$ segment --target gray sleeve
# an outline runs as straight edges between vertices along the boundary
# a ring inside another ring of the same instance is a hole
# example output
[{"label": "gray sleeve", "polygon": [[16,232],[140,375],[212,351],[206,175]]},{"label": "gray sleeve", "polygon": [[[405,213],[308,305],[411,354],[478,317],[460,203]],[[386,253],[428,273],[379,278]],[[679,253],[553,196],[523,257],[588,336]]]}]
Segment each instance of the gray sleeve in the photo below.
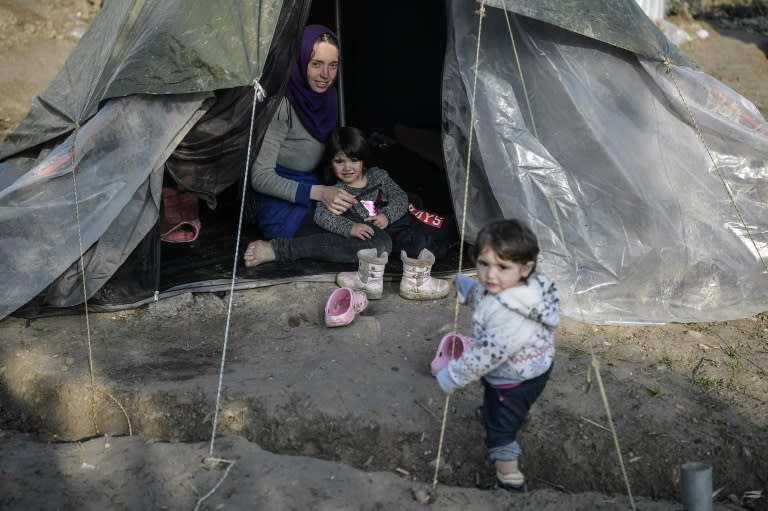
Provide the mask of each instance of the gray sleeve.
[{"label": "gray sleeve", "polygon": [[384,169],[373,167],[369,171],[377,184],[381,184],[381,188],[388,204],[379,211],[386,215],[390,224],[402,218],[408,212],[408,198],[406,192],[402,190],[399,186],[388,174]]},{"label": "gray sleeve", "polygon": [[332,213],[319,201],[317,201],[315,211],[314,220],[317,225],[324,229],[339,235],[349,238],[351,229],[355,222],[354,222],[343,216],[336,215]]},{"label": "gray sleeve", "polygon": [[295,202],[295,198],[298,182],[279,176],[275,171],[280,150],[288,134],[289,129],[288,112],[289,105],[286,99],[283,99],[266,130],[261,148],[251,169],[250,183],[253,189],[260,193],[291,202]]}]

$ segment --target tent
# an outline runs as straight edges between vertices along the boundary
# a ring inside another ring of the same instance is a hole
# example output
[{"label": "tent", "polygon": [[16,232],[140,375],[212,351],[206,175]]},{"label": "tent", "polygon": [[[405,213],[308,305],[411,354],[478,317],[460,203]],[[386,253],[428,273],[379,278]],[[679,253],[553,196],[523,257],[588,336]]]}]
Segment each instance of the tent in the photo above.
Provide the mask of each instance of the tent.
[{"label": "tent", "polygon": [[[219,275],[189,271],[186,280],[163,284],[158,274],[168,249],[158,243],[157,228],[163,173],[180,178],[212,206],[223,207],[222,195],[243,179],[249,145],[253,153],[282,92],[303,24],[311,21],[339,27],[342,39],[344,116],[348,124],[392,135],[403,126],[435,135],[442,176],[429,178],[456,214],[469,242],[490,218],[518,216],[533,226],[543,247],[540,267],[560,284],[566,314],[584,321],[626,323],[714,321],[753,315],[768,308],[765,259],[768,124],[749,101],[691,64],[661,33],[636,3],[622,0],[493,0],[485,3],[448,0],[444,3],[292,1],[107,2],[51,86],[34,101],[29,114],[0,147],[0,273],[4,287],[0,318],[32,302],[54,309],[79,306],[85,294],[102,307],[123,307],[186,290],[227,288],[233,270],[218,262]],[[263,278],[238,268],[236,288],[268,284],[296,277]],[[82,251],[86,284],[78,268]]]}]

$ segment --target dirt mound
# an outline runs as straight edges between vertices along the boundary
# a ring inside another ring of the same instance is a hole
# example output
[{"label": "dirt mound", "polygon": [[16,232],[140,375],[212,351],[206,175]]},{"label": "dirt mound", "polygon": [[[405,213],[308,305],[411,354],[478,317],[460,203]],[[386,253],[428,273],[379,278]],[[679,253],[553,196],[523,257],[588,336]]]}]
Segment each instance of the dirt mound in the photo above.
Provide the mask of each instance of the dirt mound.
[{"label": "dirt mound", "polygon": [[[675,500],[679,493],[679,464],[697,459],[713,462],[715,482],[737,497],[765,485],[764,460],[768,451],[763,439],[768,410],[764,367],[768,367],[768,347],[763,339],[768,318],[759,318],[713,325],[670,325],[662,327],[595,327],[567,321],[559,333],[556,371],[521,436],[531,490],[557,490],[565,495],[590,494],[599,501],[606,495],[627,495],[621,461],[628,474],[634,496],[645,499]],[[359,470],[372,478],[400,476],[404,485],[429,485],[433,480],[445,399],[427,370],[438,340],[452,325],[453,301],[411,302],[398,297],[395,283],[349,327],[328,330],[322,323],[323,302],[334,286],[330,284],[295,284],[238,292],[234,297],[217,431],[231,442],[238,436],[272,453],[328,460],[338,464],[337,470]],[[9,318],[0,323],[2,373],[3,429],[34,433],[39,440],[75,442],[99,436],[138,435],[156,440],[189,443],[176,451],[180,463],[199,463],[199,451],[212,432],[228,297],[186,294],[136,310],[89,315],[96,390],[91,389],[88,349],[82,316],[28,320]],[[486,459],[482,428],[475,416],[481,390],[475,386],[450,398],[439,476],[440,485],[472,492],[494,480],[492,468]],[[619,461],[598,382],[604,387],[623,456]],[[240,483],[245,474],[233,469],[227,488]],[[296,471],[304,471],[305,458],[296,458]],[[102,452],[109,464],[120,463],[107,451]],[[597,380],[593,361],[599,361],[601,380]],[[104,440],[87,441],[96,451]],[[459,323],[469,324],[465,310]]]}]

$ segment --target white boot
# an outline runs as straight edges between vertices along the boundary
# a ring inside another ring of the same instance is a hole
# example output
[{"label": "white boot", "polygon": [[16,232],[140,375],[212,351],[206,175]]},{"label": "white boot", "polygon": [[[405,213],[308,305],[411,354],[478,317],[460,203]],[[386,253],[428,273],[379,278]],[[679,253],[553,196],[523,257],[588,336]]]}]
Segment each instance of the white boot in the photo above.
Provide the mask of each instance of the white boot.
[{"label": "white boot", "polygon": [[375,248],[359,250],[357,254],[359,265],[358,272],[343,272],[338,274],[336,280],[337,284],[341,287],[347,287],[359,291],[364,291],[368,299],[381,299],[383,292],[383,279],[384,269],[388,259],[388,253],[384,252],[382,255],[377,257],[377,251]]},{"label": "white boot", "polygon": [[426,248],[420,252],[418,259],[409,258],[405,251],[401,251],[401,259],[403,263],[403,276],[400,285],[400,295],[406,299],[419,300],[438,299],[447,296],[450,291],[450,285],[447,281],[431,277],[430,272],[435,260],[435,256]]}]

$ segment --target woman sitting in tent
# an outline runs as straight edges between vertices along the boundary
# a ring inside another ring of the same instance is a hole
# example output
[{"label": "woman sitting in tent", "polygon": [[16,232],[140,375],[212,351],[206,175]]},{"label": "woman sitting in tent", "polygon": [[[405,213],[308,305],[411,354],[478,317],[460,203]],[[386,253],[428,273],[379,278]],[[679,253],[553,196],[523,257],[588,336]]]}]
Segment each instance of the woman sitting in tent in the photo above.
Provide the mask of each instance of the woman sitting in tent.
[{"label": "woman sitting in tent", "polygon": [[357,201],[352,195],[337,187],[321,185],[315,170],[322,156],[327,137],[338,121],[339,113],[337,94],[334,84],[337,74],[340,54],[338,41],[332,30],[320,25],[308,25],[304,30],[300,53],[290,76],[286,93],[265,134],[261,149],[251,169],[250,186],[246,191],[245,208],[245,220],[259,226],[266,239],[289,238],[302,234],[301,224],[305,218],[310,222],[313,201],[319,201],[335,214],[342,214]]},{"label": "woman sitting in tent", "polygon": [[[414,226],[415,218],[408,213],[408,196],[384,169],[367,166],[371,150],[361,130],[351,127],[340,127],[332,131],[326,145],[322,166],[324,182],[346,191],[358,199],[356,204],[342,215],[332,212],[322,203],[317,204],[314,214],[314,234],[290,238],[274,238],[270,241],[259,240],[250,243],[243,256],[247,267],[273,261],[292,261],[308,258],[334,262],[358,262],[358,272],[341,272],[336,279],[339,286],[364,292],[369,300],[382,298],[384,269],[394,245],[398,248],[403,265],[403,276],[400,287],[400,295],[408,299],[423,300],[443,298],[450,292],[449,282],[430,277],[430,272],[436,256],[427,248],[432,239]],[[308,223],[304,226],[309,231],[313,227]]]}]

